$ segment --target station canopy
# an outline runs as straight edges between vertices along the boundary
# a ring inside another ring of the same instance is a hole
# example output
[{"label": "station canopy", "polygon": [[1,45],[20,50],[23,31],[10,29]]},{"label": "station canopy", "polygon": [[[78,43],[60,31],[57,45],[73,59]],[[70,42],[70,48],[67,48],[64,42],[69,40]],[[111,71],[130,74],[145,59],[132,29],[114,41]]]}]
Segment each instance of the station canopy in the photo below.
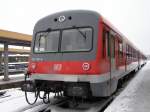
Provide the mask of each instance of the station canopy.
[{"label": "station canopy", "polygon": [[31,44],[32,36],[31,35],[19,33],[5,30],[1,30],[0,28],[0,43],[8,43],[10,45],[15,45],[26,46],[30,46]]}]

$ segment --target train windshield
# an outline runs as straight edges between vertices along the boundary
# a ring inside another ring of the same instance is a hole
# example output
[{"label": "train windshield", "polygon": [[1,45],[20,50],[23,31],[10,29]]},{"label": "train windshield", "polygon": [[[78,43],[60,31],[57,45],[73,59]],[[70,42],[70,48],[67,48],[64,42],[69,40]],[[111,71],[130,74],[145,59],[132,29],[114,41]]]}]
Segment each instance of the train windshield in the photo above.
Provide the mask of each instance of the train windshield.
[{"label": "train windshield", "polygon": [[61,51],[89,51],[92,47],[92,29],[90,28],[78,28],[80,29],[75,29],[63,30],[62,35]]},{"label": "train windshield", "polygon": [[36,37],[35,45],[34,50],[36,52],[58,52],[59,40],[60,35],[60,31],[52,31],[50,32],[46,32],[38,33]]},{"label": "train windshield", "polygon": [[[65,52],[84,51],[88,51],[92,49],[92,28],[72,28],[74,29],[59,30],[58,31],[42,32],[37,34],[36,37],[34,49],[34,52],[38,53],[43,52]],[[60,33],[61,32],[63,33]]]}]

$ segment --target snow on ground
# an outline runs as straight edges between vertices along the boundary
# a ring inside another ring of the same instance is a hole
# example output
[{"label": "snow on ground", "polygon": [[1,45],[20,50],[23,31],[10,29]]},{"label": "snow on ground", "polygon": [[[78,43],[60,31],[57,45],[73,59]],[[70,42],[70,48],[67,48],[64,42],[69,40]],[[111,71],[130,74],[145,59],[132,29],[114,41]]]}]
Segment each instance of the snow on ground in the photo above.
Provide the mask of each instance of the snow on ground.
[{"label": "snow on ground", "polygon": [[[25,99],[25,96],[23,91],[21,91],[18,87],[17,89],[13,89],[3,90],[1,91],[7,91],[5,95],[6,96],[1,96],[0,99],[0,111],[3,112],[38,112],[36,111],[46,107],[47,105],[42,103],[41,99],[40,101],[39,99],[36,104],[32,106],[28,104],[27,103]],[[32,99],[34,95],[35,94],[29,94],[29,99],[32,100]]]},{"label": "snow on ground", "polygon": [[4,81],[3,78],[4,80],[4,76],[0,76],[0,85],[9,84],[16,82],[19,82],[24,81],[24,74],[17,74],[15,75],[9,75],[10,80],[8,81]]},{"label": "snow on ground", "polygon": [[125,89],[121,93],[110,105],[104,112],[150,112],[150,62],[148,62],[136,75],[131,81]]},{"label": "snow on ground", "polygon": [[[22,74],[10,75],[9,76],[10,80],[12,78],[20,77],[24,77],[24,76],[23,72]],[[0,79],[4,79],[4,76],[0,76]]]},{"label": "snow on ground", "polygon": [[7,92],[3,95],[5,96],[0,96],[0,106],[1,108],[1,103],[14,99],[19,98],[24,96],[24,93],[17,88],[15,90],[14,88],[12,89],[1,90],[1,91],[5,91]]}]

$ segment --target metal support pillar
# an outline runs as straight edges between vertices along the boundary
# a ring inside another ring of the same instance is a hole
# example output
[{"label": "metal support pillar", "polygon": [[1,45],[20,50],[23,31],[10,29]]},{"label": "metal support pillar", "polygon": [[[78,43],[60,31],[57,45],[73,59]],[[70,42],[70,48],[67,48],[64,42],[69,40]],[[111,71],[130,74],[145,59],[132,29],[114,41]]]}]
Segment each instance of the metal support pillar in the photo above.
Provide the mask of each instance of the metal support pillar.
[{"label": "metal support pillar", "polygon": [[8,43],[4,43],[4,79],[2,80],[6,81],[11,80],[9,78],[8,65]]}]

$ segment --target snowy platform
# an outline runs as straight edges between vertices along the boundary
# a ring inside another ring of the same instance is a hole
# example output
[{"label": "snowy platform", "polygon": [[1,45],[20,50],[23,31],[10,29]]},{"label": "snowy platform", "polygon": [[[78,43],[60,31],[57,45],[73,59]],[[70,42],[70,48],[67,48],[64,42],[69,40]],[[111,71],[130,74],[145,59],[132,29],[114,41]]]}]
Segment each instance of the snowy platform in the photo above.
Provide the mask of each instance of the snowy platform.
[{"label": "snowy platform", "polygon": [[16,75],[10,75],[9,79],[10,77],[10,80],[9,81],[5,81],[3,80],[3,76],[0,76],[0,89],[6,89],[15,87],[19,87],[20,85],[24,80],[24,74],[18,74]]},{"label": "snowy platform", "polygon": [[[3,90],[1,91],[6,91],[6,94],[4,96],[0,96],[0,109],[1,109],[0,111],[3,112],[38,112],[44,108],[48,107],[47,106],[46,104],[43,104],[41,100],[38,100],[36,104],[35,105],[31,105],[27,104],[27,101],[26,103],[24,92],[22,91],[18,88],[14,88],[14,89]],[[32,100],[32,99],[34,95],[35,94],[30,93],[32,94],[29,94],[30,100]]]},{"label": "snowy platform", "polygon": [[138,72],[137,72],[135,76],[127,86],[121,93],[110,105],[104,112],[150,112],[150,62],[146,62],[148,63]]}]

